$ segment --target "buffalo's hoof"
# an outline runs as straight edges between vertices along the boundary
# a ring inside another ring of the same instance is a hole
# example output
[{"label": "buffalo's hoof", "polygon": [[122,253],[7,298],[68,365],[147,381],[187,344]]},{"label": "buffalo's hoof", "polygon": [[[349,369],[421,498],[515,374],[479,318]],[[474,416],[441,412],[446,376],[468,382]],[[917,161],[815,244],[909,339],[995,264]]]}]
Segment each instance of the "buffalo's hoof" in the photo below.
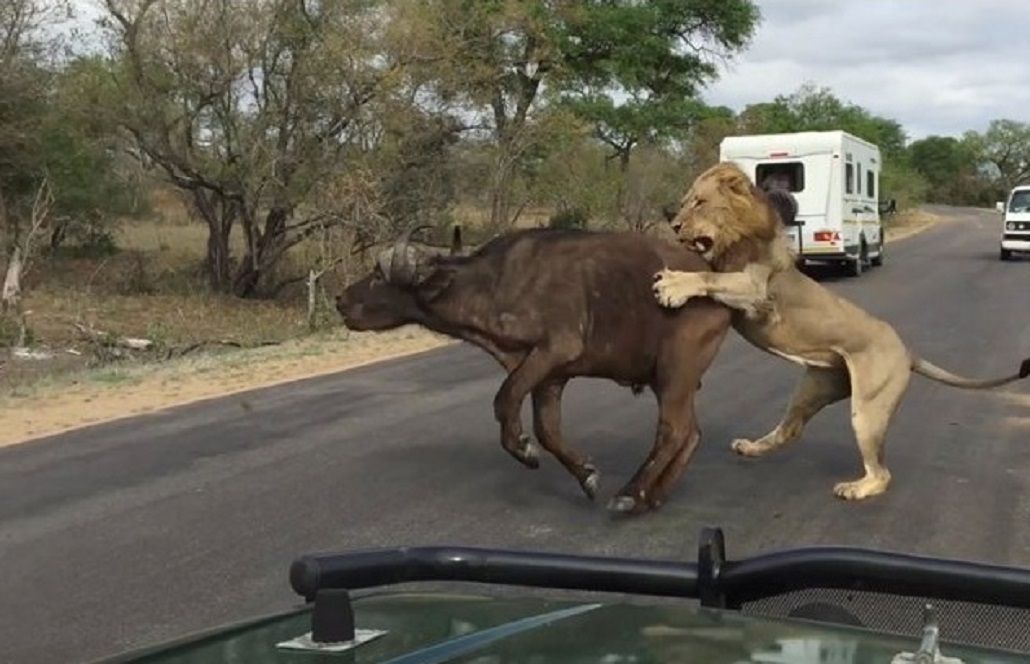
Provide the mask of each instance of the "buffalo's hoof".
[{"label": "buffalo's hoof", "polygon": [[596,468],[591,464],[586,464],[582,467],[590,473],[583,479],[580,482],[583,491],[590,500],[594,500],[600,483],[600,474]]},{"label": "buffalo's hoof", "polygon": [[513,450],[512,454],[517,460],[528,468],[533,469],[539,468],[539,457],[537,449],[528,435],[523,434],[519,437],[518,446]]},{"label": "buffalo's hoof", "polygon": [[614,497],[608,502],[607,509],[611,512],[622,514],[631,514],[637,512],[640,508],[637,500],[630,496],[620,495]]}]

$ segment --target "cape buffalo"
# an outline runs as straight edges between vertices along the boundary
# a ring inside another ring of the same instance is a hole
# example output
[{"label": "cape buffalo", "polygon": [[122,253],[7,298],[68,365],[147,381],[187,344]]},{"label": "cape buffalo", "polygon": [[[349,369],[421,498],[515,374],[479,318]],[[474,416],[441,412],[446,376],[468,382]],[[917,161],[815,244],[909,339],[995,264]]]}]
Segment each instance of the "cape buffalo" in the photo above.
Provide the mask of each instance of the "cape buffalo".
[{"label": "cape buffalo", "polygon": [[501,425],[501,446],[528,468],[538,467],[537,451],[522,431],[520,413],[525,397],[531,393],[534,431],[537,440],[573,474],[588,497],[594,498],[600,474],[588,458],[565,444],[560,429],[560,400],[566,382],[577,375],[608,378],[639,391],[649,385],[659,401],[659,418],[655,441],[649,457],[607,506],[615,512],[639,512],[661,506],[701,439],[694,412],[694,394],[728,330],[731,315],[725,307],[708,300],[692,300],[686,307],[669,312],[656,304],[652,294],[652,275],[664,267],[685,271],[709,269],[701,257],[675,244],[639,234],[538,229],[518,231],[494,238],[466,257],[462,252],[459,228],[450,251],[410,241],[410,233],[379,254],[372,272],[347,288],[336,303],[347,327],[353,330],[383,330],[413,323],[474,344],[491,354],[509,372],[494,400],[495,416]]}]

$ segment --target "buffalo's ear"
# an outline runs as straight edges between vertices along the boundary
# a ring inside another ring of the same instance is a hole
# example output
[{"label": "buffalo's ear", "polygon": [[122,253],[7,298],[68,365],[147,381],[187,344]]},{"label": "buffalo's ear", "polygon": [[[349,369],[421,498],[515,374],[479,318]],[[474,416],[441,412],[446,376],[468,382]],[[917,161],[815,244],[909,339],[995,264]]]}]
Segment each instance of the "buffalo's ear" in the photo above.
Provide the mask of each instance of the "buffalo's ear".
[{"label": "buffalo's ear", "polygon": [[429,303],[441,295],[452,285],[457,267],[443,263],[435,266],[425,279],[421,280],[417,287],[416,292],[419,298]]},{"label": "buffalo's ear", "polygon": [[453,229],[451,246],[450,249],[450,253],[452,256],[461,254],[463,247],[461,229],[460,225],[455,225]]}]

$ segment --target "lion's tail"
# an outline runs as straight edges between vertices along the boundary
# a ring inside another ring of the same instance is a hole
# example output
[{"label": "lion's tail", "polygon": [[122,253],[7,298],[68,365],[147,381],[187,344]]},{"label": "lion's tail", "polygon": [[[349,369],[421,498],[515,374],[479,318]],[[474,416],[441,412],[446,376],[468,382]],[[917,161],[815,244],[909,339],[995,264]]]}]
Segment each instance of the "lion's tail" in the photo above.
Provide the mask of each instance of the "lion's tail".
[{"label": "lion's tail", "polygon": [[962,377],[951,373],[921,358],[912,357],[912,371],[932,380],[956,387],[967,389],[988,389],[1001,386],[1030,376],[1030,358],[1023,360],[1017,373],[1012,375],[1000,378],[979,380]]}]

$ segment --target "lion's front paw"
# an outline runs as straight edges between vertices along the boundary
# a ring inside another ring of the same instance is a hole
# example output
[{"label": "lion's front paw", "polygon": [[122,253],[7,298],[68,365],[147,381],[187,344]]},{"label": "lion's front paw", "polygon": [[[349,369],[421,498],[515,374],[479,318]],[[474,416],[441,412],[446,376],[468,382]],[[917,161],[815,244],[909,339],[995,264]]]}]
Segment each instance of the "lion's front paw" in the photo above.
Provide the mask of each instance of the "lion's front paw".
[{"label": "lion's front paw", "polygon": [[661,305],[668,308],[679,308],[691,298],[702,296],[706,294],[702,277],[698,273],[686,272],[678,272],[665,269],[656,274],[653,289],[656,298]]}]

